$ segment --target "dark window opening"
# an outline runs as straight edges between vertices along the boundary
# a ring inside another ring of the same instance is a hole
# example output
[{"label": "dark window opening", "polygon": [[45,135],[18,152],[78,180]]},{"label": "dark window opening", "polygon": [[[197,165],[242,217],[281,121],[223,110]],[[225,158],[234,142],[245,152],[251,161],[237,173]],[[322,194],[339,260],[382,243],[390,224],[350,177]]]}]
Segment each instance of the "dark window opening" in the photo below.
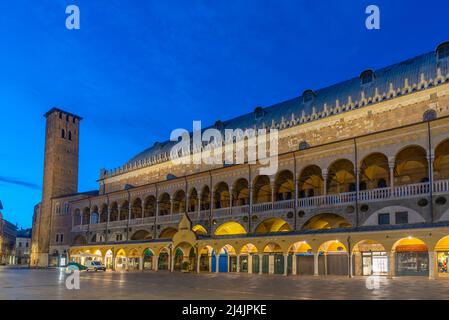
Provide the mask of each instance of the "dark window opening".
[{"label": "dark window opening", "polygon": [[396,224],[407,224],[408,222],[408,212],[396,212],[395,218],[396,220]]},{"label": "dark window opening", "polygon": [[378,216],[378,224],[381,225],[389,225],[390,223],[390,214],[388,213],[380,213]]},{"label": "dark window opening", "polygon": [[61,131],[61,138],[63,138],[64,140],[65,136],[65,131],[63,128]]}]

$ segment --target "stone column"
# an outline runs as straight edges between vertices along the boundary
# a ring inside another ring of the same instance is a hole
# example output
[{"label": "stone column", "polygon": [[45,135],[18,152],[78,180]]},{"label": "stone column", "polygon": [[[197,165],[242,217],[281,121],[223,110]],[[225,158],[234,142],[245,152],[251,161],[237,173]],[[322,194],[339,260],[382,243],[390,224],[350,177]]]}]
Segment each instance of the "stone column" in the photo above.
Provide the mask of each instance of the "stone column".
[{"label": "stone column", "polygon": [[348,269],[349,267],[348,273],[350,278],[351,277],[352,279],[353,275],[353,255],[350,253],[348,253],[349,264]]},{"label": "stone column", "polygon": [[395,162],[393,158],[390,158],[389,161],[388,165],[389,165],[390,184],[391,195],[393,195],[394,187],[394,176]]},{"label": "stone column", "polygon": [[173,213],[174,200],[173,197],[170,197],[170,215],[174,214]]},{"label": "stone column", "polygon": [[274,255],[270,254],[269,257],[269,265],[268,263],[269,268],[268,273],[270,274],[274,274]]},{"label": "stone column", "polygon": [[327,169],[322,169],[323,185],[323,195],[326,196],[327,194],[327,181],[328,173]]},{"label": "stone column", "polygon": [[327,267],[327,252],[324,252],[324,271],[325,269],[324,273],[327,277],[328,274]]},{"label": "stone column", "polygon": [[116,271],[116,257],[113,253],[112,258],[112,270],[115,271]]},{"label": "stone column", "polygon": [[197,273],[199,274],[200,272],[200,261],[201,257],[198,253],[197,259],[196,272]]},{"label": "stone column", "polygon": [[388,278],[393,278],[395,275],[395,251],[390,251],[392,252],[387,252],[387,253],[389,257],[389,262],[388,260],[389,265],[388,270]]},{"label": "stone column", "polygon": [[356,189],[357,197],[360,190],[360,173],[361,171],[358,167],[355,173],[356,173]]},{"label": "stone column", "polygon": [[252,274],[253,264],[253,256],[252,254],[248,254],[248,264],[247,262],[248,268],[248,274]]},{"label": "stone column", "polygon": [[292,257],[292,275],[297,275],[297,258],[295,254],[293,254]]},{"label": "stone column", "polygon": [[216,268],[215,273],[219,273],[219,261],[220,255],[218,254],[215,255],[216,263]]},{"label": "stone column", "polygon": [[438,276],[437,263],[437,253],[434,251],[430,251],[428,252],[429,258],[429,279],[435,280]]},{"label": "stone column", "polygon": [[157,255],[153,256],[153,269],[154,271],[158,271],[158,261],[159,257],[160,256]]},{"label": "stone column", "polygon": [[143,271],[143,257],[139,257],[139,270],[142,271]]},{"label": "stone column", "polygon": [[262,268],[263,262],[263,256],[264,256],[263,254],[259,254],[259,273],[260,275],[263,274],[263,266]]},{"label": "stone column", "polygon": [[284,276],[288,276],[288,256],[289,256],[288,254],[284,254]]},{"label": "stone column", "polygon": [[240,273],[240,256],[241,255],[237,254],[237,273]]},{"label": "stone column", "polygon": [[209,271],[210,272],[212,272],[212,255],[208,257],[209,265],[208,263]]},{"label": "stone column", "polygon": [[314,276],[319,276],[319,253],[317,252],[318,253],[314,253]]},{"label": "stone column", "polygon": [[169,257],[169,268],[170,272],[173,272],[174,270],[174,256],[172,252],[170,252]]},{"label": "stone column", "polygon": [[271,181],[271,197],[272,207],[274,210],[275,194],[275,182],[273,181]]}]

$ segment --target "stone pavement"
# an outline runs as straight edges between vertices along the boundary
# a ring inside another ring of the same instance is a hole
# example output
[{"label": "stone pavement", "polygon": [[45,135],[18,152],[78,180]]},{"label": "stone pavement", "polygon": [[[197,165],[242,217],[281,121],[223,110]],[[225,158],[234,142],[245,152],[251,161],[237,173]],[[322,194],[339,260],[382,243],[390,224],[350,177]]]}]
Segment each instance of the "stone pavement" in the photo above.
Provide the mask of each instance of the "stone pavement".
[{"label": "stone pavement", "polygon": [[[404,277],[392,279],[381,278],[378,289],[371,290],[367,289],[366,278],[362,277],[353,278],[328,276],[324,277],[302,276],[255,275],[229,273],[211,274],[207,273],[193,274],[158,272],[80,272],[80,290],[68,290],[65,285],[66,275],[62,269],[37,270],[0,268],[0,299],[133,299],[219,299],[265,299],[269,300],[276,299],[386,299],[449,299],[449,279],[431,280],[424,277]],[[373,283],[369,282],[369,287],[373,288]]]}]

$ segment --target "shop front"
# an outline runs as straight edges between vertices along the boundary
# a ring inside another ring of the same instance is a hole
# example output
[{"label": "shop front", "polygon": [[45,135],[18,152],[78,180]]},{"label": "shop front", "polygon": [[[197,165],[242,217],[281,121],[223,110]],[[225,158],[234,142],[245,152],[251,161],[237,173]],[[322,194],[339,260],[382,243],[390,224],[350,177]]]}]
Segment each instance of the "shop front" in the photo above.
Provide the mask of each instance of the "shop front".
[{"label": "shop front", "polygon": [[365,276],[375,275],[384,276],[388,275],[388,257],[386,252],[361,252],[362,264],[362,275]]},{"label": "shop front", "polygon": [[396,276],[428,276],[429,272],[429,258],[427,246],[424,244],[417,244],[415,245],[401,245],[396,247]]}]

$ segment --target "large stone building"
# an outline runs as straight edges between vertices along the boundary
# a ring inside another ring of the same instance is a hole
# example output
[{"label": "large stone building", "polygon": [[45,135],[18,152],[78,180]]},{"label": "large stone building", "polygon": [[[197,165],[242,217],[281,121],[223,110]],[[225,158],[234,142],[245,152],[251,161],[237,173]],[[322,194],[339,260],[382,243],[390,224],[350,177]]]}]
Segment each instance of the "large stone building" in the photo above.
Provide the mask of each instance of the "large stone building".
[{"label": "large stone building", "polygon": [[54,109],[47,113],[47,135],[43,202],[36,210],[33,243],[37,265],[46,265],[66,252],[72,260],[100,259],[111,269],[189,270],[199,272],[239,272],[275,274],[424,275],[432,278],[448,275],[449,242],[449,43],[444,43],[434,51],[382,69],[363,71],[360,76],[320,90],[305,90],[299,97],[268,107],[257,107],[253,112],[228,121],[217,121],[214,126],[217,130],[257,128],[279,129],[278,171],[272,175],[260,175],[261,164],[211,165],[200,164],[176,165],[168,157],[174,142],[156,143],[117,169],[100,171],[98,192],[76,193],[79,117]]}]

